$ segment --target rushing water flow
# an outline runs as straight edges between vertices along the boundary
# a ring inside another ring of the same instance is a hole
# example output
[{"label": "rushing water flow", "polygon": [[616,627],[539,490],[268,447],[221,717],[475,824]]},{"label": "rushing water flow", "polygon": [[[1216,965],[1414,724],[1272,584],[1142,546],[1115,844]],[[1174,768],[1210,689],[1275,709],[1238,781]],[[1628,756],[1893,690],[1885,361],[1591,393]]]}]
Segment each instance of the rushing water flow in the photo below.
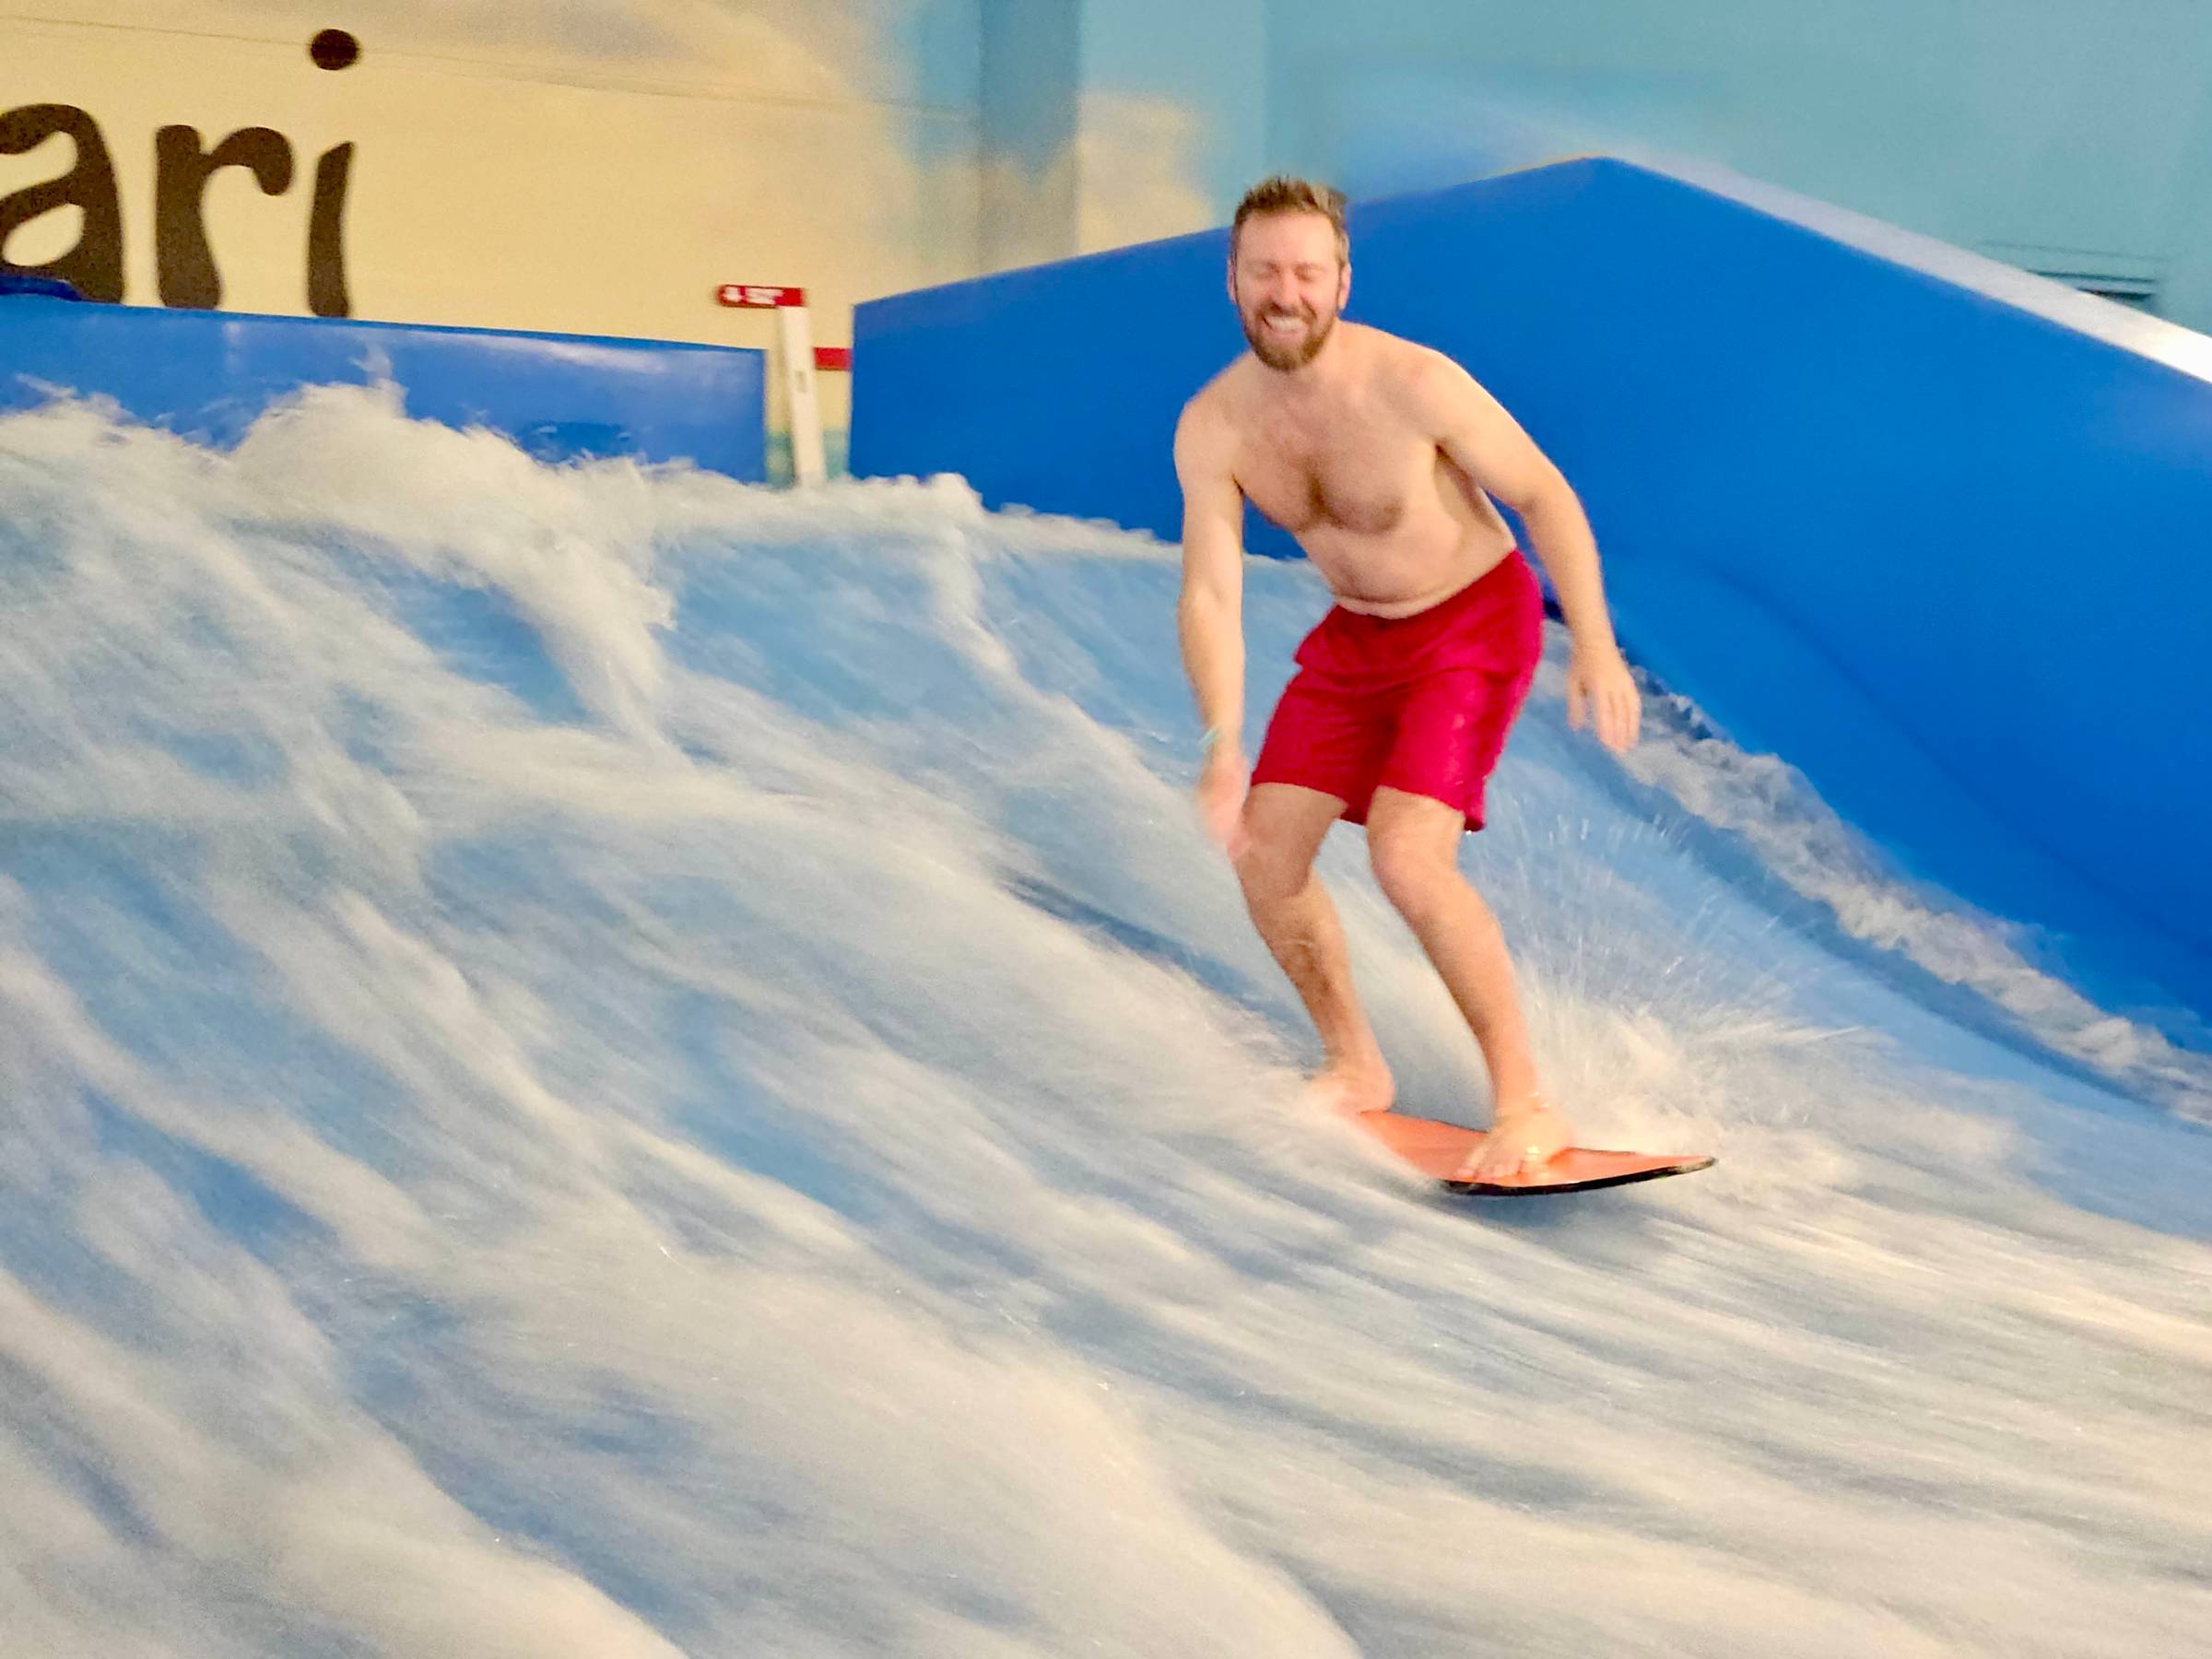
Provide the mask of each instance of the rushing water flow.
[{"label": "rushing water flow", "polygon": [[[2206,1364],[2212,1359],[2212,1072],[2038,972],[2005,931],[1897,879],[1779,763],[1740,755],[1665,700],[1625,770],[1563,722],[1557,644],[1464,861],[1516,943],[1543,1064],[1593,1142],[1718,1152],[1711,1172],[1596,1197],[1477,1206],[1433,1199],[1292,1102],[1312,1043],[1188,806],[1194,728],[1174,652],[1172,550],[1100,528],[986,512],[953,480],[778,494],[682,471],[538,466],[497,438],[411,422],[374,393],[312,393],[223,455],[68,404],[0,420],[0,1638],[18,1653],[1215,1655],[2192,1653],[2212,1623]],[[1323,858],[1406,1106],[1479,1122],[1480,1068],[1465,1030],[1341,828]],[[1309,571],[1255,563],[1246,598],[1255,721],[1323,601]]]}]

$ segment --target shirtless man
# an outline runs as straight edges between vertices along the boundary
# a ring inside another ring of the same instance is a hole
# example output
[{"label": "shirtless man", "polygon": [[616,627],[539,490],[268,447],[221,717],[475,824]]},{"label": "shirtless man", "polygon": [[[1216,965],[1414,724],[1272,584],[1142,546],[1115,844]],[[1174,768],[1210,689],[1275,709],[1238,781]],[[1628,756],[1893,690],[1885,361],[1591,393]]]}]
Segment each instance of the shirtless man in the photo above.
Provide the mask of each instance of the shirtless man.
[{"label": "shirtless man", "polygon": [[[1228,284],[1251,347],[1188,402],[1175,429],[1174,455],[1185,508],[1179,638],[1209,747],[1196,794],[1206,828],[1231,858],[1255,926],[1300,995],[1326,1051],[1314,1090],[1335,1111],[1382,1111],[1393,1104],[1394,1082],[1351,984],[1341,924],[1311,866],[1335,819],[1365,824],[1374,875],[1437,969],[1481,1048],[1493,1087],[1493,1134],[1463,1172],[1484,1180],[1539,1165],[1572,1141],[1572,1126],[1542,1098],[1506,944],[1492,913],[1457,871],[1460,835],[1483,826],[1483,787],[1532,680],[1541,648],[1542,593],[1491,498],[1514,509],[1551,578],[1574,643],[1567,683],[1570,720],[1620,753],[1637,740],[1641,701],[1611,632],[1593,534],[1573,490],[1511,416],[1450,358],[1368,326],[1338,321],[1351,284],[1341,194],[1302,181],[1270,179],[1245,196],[1233,225]],[[1242,746],[1241,510],[1245,500],[1296,537],[1338,602],[1297,651],[1300,671],[1285,690],[1250,774]]]}]

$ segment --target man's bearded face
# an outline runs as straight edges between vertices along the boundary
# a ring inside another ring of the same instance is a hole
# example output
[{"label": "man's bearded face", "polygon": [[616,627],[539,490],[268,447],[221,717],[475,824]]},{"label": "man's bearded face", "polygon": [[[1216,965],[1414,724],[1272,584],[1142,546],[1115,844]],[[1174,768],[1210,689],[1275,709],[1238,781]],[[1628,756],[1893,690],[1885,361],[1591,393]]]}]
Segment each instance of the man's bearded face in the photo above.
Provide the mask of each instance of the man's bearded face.
[{"label": "man's bearded face", "polygon": [[1240,234],[1231,275],[1232,290],[1248,343],[1264,365],[1280,371],[1296,370],[1312,361],[1322,349],[1339,314],[1349,270],[1340,258],[1334,228],[1324,217],[1312,213],[1261,214],[1247,220]]}]

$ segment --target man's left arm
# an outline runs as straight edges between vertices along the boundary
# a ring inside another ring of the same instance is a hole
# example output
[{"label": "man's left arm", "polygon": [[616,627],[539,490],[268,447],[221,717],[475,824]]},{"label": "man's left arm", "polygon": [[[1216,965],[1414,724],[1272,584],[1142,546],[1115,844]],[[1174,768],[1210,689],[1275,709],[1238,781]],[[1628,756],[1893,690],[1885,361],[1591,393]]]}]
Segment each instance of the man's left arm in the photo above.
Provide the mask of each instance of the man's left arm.
[{"label": "man's left arm", "polygon": [[1524,524],[1533,548],[1549,575],[1573,642],[1568,686],[1570,723],[1578,729],[1591,719],[1601,740],[1618,753],[1635,744],[1640,725],[1640,698],[1618,647],[1608,613],[1594,531],[1572,488],[1509,412],[1460,366],[1440,354],[1426,354],[1413,380],[1417,409],[1443,453],[1477,486],[1514,512]]}]

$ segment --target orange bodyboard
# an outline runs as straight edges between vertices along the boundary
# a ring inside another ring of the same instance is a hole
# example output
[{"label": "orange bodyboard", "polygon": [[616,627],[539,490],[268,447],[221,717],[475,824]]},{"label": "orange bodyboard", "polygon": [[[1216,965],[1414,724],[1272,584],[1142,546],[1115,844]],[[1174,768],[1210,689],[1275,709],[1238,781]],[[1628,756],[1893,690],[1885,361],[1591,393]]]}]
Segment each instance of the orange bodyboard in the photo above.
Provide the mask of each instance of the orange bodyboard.
[{"label": "orange bodyboard", "polygon": [[1700,1171],[1715,1162],[1710,1155],[1659,1155],[1582,1147],[1567,1147],[1537,1170],[1494,1181],[1465,1181],[1455,1178],[1470,1155],[1479,1149],[1488,1136],[1482,1132],[1445,1123],[1391,1112],[1359,1113],[1352,1120],[1413,1168],[1457,1194],[1488,1196],[1524,1196],[1592,1190]]}]

